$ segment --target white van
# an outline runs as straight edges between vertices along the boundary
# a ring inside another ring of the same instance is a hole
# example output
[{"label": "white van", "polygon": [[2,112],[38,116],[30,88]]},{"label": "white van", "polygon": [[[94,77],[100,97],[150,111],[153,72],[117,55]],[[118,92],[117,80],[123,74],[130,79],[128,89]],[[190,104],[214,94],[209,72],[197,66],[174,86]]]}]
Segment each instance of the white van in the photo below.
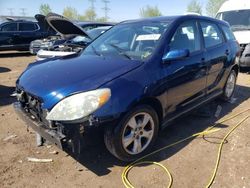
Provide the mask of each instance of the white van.
[{"label": "white van", "polygon": [[224,3],[223,3],[218,12],[216,16],[217,19],[223,20],[228,22],[231,26],[232,31],[233,31],[236,38],[240,45],[242,50],[242,54],[240,60],[240,66],[243,67],[250,67],[250,0],[229,0]]}]

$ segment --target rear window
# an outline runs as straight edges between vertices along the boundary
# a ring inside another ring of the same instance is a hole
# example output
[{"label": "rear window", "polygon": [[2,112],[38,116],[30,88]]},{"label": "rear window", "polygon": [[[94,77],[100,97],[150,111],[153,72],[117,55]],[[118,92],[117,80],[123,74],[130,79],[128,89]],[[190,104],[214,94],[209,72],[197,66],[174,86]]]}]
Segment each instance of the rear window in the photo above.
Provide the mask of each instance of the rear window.
[{"label": "rear window", "polygon": [[37,29],[37,25],[33,23],[19,23],[19,31],[33,31]]},{"label": "rear window", "polygon": [[227,40],[235,40],[235,37],[230,28],[226,26],[222,26],[222,29],[225,35]]},{"label": "rear window", "polygon": [[209,22],[201,22],[201,25],[204,39],[205,43],[205,47],[207,48],[219,45],[219,44],[223,43],[223,38],[222,34],[219,29],[217,25]]}]

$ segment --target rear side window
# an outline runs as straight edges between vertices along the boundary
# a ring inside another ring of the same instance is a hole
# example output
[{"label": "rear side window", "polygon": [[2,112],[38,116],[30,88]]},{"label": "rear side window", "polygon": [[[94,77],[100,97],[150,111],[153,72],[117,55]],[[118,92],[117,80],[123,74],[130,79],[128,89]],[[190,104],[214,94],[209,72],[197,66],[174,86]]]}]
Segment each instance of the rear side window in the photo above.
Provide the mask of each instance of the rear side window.
[{"label": "rear side window", "polygon": [[19,23],[19,31],[33,31],[37,29],[37,28],[36,24],[32,23]]},{"label": "rear side window", "polygon": [[227,40],[235,40],[235,37],[230,28],[226,26],[222,26],[222,29],[225,35]]},{"label": "rear side window", "polygon": [[1,29],[1,31],[17,31],[17,23],[10,23],[3,25]]},{"label": "rear side window", "polygon": [[200,43],[200,39],[198,29],[196,23],[197,22],[191,21],[187,21],[189,22],[185,22],[178,27],[174,35],[173,36],[169,45],[171,50],[187,49],[191,52],[199,51],[201,48]]},{"label": "rear side window", "polygon": [[206,22],[201,22],[201,26],[203,34],[205,45],[206,48],[212,47],[220,44],[223,43],[223,38],[222,34],[219,29],[217,25],[212,23]]}]

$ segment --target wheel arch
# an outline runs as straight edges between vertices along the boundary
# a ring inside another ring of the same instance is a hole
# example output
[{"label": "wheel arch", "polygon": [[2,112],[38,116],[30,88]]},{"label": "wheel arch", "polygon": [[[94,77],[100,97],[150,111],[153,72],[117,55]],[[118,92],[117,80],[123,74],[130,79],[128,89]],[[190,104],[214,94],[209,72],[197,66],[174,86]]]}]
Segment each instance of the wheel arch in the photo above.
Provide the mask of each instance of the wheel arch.
[{"label": "wheel arch", "polygon": [[232,66],[231,70],[234,70],[236,72],[236,76],[238,76],[239,70],[239,66],[240,65],[236,64]]},{"label": "wheel arch", "polygon": [[140,105],[147,105],[154,109],[156,112],[158,116],[159,120],[159,124],[160,126],[163,119],[163,109],[161,104],[159,100],[158,99],[149,97],[150,98],[145,98],[137,102],[134,106],[134,107]]}]

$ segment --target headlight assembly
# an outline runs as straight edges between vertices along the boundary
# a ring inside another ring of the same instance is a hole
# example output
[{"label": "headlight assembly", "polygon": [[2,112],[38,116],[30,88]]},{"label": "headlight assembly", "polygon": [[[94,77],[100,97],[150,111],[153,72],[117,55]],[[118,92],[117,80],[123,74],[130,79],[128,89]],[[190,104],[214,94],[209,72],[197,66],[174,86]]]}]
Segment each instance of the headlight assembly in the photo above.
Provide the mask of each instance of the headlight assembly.
[{"label": "headlight assembly", "polygon": [[102,89],[99,89],[91,91],[81,93],[70,96],[57,103],[48,114],[46,118],[47,120],[62,121],[68,121],[77,120],[85,117],[89,115],[98,109],[106,103],[109,99],[111,95],[111,93],[110,89],[106,88]]}]

